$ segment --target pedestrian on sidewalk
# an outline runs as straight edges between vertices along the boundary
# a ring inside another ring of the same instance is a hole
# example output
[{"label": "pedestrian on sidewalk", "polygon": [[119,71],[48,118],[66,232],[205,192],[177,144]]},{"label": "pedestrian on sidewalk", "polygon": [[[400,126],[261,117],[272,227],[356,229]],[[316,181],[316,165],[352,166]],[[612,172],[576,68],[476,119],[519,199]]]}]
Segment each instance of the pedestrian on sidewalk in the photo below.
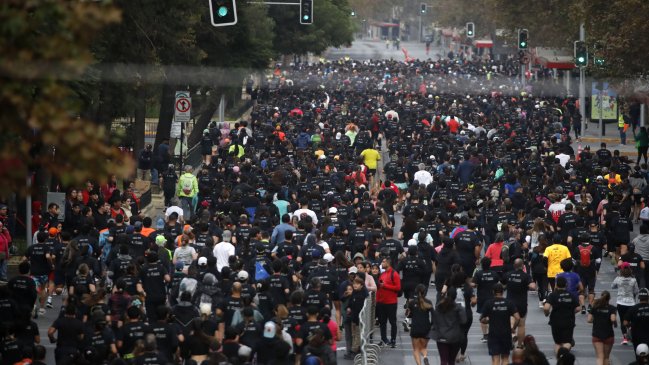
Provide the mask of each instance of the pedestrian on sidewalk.
[{"label": "pedestrian on sidewalk", "polygon": [[[467,321],[467,313],[462,305],[456,303],[457,295],[457,290],[448,290],[438,304],[433,314],[433,321],[432,338],[436,341],[441,365],[450,365],[455,363],[457,355],[460,350],[465,335],[462,328]],[[428,365],[428,359],[424,356],[424,363]],[[413,330],[417,322],[413,321]],[[465,300],[461,297],[460,300]]]}]

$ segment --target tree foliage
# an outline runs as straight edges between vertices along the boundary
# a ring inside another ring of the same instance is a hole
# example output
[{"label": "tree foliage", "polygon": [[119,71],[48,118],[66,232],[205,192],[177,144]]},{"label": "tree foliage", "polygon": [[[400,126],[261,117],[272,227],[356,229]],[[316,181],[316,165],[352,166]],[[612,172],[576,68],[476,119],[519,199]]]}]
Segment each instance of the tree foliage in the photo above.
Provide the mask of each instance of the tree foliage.
[{"label": "tree foliage", "polygon": [[105,181],[110,174],[125,176],[133,169],[133,163],[116,149],[107,145],[106,129],[78,116],[79,109],[67,81],[79,79],[92,60],[90,45],[95,34],[107,24],[119,21],[120,13],[110,6],[86,2],[18,0],[7,0],[0,3],[0,69],[3,79],[0,85],[0,130],[0,182],[0,195],[16,192],[26,193],[25,182],[29,170],[43,169],[57,178],[64,184],[80,184],[89,178]]}]

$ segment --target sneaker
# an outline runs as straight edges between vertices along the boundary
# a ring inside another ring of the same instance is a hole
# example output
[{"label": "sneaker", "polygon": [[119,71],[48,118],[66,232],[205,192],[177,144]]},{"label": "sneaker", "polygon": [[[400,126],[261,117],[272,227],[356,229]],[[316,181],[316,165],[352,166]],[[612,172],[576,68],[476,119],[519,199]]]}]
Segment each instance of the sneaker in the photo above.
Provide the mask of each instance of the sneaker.
[{"label": "sneaker", "polygon": [[430,365],[428,357],[423,357],[423,361],[424,365]]},{"label": "sneaker", "polygon": [[38,314],[42,316],[43,315],[45,315],[46,311],[46,309],[45,308],[41,308],[38,310]]},{"label": "sneaker", "polygon": [[483,335],[481,339],[479,340],[483,343],[487,343],[487,335]]},{"label": "sneaker", "polygon": [[384,347],[388,346],[389,342],[388,340],[381,340],[378,344],[379,347]]},{"label": "sneaker", "polygon": [[409,332],[410,329],[407,319],[404,319],[402,323],[403,325],[404,332]]},{"label": "sneaker", "polygon": [[544,303],[541,301],[539,301],[539,306],[538,304],[539,308],[543,309],[542,308],[544,307]]},{"label": "sneaker", "polygon": [[587,313],[592,313],[592,305],[589,304],[588,307],[587,311],[589,312]]},{"label": "sneaker", "polygon": [[627,336],[624,336],[621,343],[622,345],[627,346],[629,342],[628,341],[626,337]]},{"label": "sneaker", "polygon": [[48,308],[53,308],[52,301],[52,296],[48,296],[46,304],[47,309]]},{"label": "sneaker", "polygon": [[397,341],[393,340],[389,343],[390,348],[396,348],[396,342]]},{"label": "sneaker", "polygon": [[582,306],[581,313],[583,315],[585,315],[587,311],[585,306]]}]

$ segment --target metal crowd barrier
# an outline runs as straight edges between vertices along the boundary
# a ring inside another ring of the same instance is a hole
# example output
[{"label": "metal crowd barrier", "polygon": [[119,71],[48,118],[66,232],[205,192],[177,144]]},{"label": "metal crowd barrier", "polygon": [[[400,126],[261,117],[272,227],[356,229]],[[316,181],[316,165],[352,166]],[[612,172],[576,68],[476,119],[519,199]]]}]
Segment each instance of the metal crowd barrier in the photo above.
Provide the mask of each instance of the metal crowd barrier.
[{"label": "metal crowd barrier", "polygon": [[373,344],[370,338],[376,329],[375,325],[376,311],[375,313],[376,293],[371,291],[370,294],[365,300],[363,308],[360,313],[360,342],[361,340],[360,352],[354,359],[354,365],[379,365],[379,354],[381,349],[377,344]]}]

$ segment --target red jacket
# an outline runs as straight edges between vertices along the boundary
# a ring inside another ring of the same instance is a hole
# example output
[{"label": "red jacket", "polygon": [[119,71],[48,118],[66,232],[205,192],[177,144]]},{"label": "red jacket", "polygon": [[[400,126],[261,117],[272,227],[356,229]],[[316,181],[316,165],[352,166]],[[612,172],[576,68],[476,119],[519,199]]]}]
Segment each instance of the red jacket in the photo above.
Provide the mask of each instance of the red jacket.
[{"label": "red jacket", "polygon": [[6,259],[10,258],[9,257],[9,245],[12,240],[9,231],[5,229],[0,228],[0,252],[4,252],[6,255]]},{"label": "red jacket", "polygon": [[397,294],[401,289],[401,285],[399,273],[390,268],[381,274],[379,278],[379,282],[383,284],[378,285],[377,297],[376,302],[383,304],[395,304],[398,302],[398,298]]}]

